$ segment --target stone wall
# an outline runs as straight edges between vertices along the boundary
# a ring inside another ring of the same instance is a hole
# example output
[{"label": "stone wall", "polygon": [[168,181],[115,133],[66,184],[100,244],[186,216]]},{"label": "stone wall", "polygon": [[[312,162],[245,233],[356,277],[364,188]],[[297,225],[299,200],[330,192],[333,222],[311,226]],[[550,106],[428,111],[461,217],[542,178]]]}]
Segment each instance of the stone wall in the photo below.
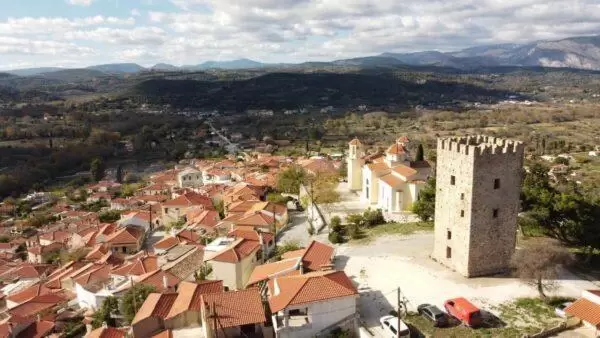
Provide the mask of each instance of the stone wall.
[{"label": "stone wall", "polygon": [[440,262],[468,277],[472,277],[504,272],[508,267],[516,242],[516,227],[522,173],[524,145],[518,142],[490,137],[479,136],[438,140],[437,163],[434,258]]}]

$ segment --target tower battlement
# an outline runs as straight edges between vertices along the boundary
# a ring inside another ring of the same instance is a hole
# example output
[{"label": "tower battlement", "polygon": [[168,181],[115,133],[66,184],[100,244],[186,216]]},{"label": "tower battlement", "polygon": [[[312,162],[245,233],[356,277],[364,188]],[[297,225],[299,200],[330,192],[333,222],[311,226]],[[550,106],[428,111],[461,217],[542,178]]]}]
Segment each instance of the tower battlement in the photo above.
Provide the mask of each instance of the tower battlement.
[{"label": "tower battlement", "polygon": [[502,154],[511,154],[522,155],[524,152],[524,144],[520,141],[518,141],[483,135],[472,135],[474,136],[457,137],[453,137],[442,139],[438,139],[438,152],[447,151],[469,156],[482,156]]}]

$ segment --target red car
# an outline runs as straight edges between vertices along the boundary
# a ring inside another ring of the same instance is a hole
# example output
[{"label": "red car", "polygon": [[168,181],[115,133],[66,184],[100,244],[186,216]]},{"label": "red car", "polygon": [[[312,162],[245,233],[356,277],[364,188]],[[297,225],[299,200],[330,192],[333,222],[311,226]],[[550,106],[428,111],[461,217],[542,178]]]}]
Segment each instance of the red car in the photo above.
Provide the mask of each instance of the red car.
[{"label": "red car", "polygon": [[461,297],[448,300],[444,303],[444,307],[448,314],[456,318],[460,321],[467,326],[472,327],[476,327],[480,326],[483,322],[482,315],[480,309],[468,301],[467,299]]}]

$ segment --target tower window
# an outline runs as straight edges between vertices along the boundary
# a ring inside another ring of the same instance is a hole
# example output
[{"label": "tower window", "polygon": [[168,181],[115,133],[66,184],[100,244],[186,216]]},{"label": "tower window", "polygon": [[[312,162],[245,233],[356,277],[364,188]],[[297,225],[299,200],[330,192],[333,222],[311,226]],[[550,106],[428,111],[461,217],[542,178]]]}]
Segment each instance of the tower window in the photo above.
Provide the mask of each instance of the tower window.
[{"label": "tower window", "polygon": [[447,239],[450,240],[452,239],[452,233],[449,229],[447,232]]},{"label": "tower window", "polygon": [[460,195],[460,199],[463,200],[464,200],[464,196],[465,198],[464,193],[461,193]]},{"label": "tower window", "polygon": [[499,189],[500,187],[500,179],[496,178],[498,179],[494,179],[494,189]]},{"label": "tower window", "polygon": [[493,218],[497,218],[499,213],[499,209],[493,209]]},{"label": "tower window", "polygon": [[449,259],[452,257],[452,249],[449,247],[447,247],[446,250],[446,258]]},{"label": "tower window", "polygon": [[463,211],[465,210],[461,210],[460,213],[460,217],[464,217],[465,212]]},{"label": "tower window", "polygon": [[454,175],[451,175],[450,179],[450,183],[451,185],[455,185],[455,181],[456,179]]}]

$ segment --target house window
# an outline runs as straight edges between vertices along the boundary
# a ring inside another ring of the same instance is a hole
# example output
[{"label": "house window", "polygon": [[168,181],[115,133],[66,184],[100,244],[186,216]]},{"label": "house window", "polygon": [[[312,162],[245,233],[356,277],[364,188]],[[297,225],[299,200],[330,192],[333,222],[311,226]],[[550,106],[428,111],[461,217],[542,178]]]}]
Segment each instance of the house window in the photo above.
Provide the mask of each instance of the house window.
[{"label": "house window", "polygon": [[452,233],[449,229],[447,232],[447,239],[450,240],[452,239]]},{"label": "house window", "polygon": [[460,217],[464,217],[465,212],[463,211],[465,210],[461,210],[460,213]]},{"label": "house window", "polygon": [[464,193],[461,193],[460,195],[460,199],[463,200],[464,200]]},{"label": "house window", "polygon": [[169,208],[165,208],[164,211],[166,213],[170,212],[169,211]]},{"label": "house window", "polygon": [[455,181],[456,179],[454,175],[451,175],[450,179],[450,183],[451,185],[455,185]]},{"label": "house window", "polygon": [[449,247],[447,247],[446,250],[446,258],[449,259],[452,257],[452,249]]},{"label": "house window", "polygon": [[497,218],[499,213],[499,209],[493,209],[493,218]]},{"label": "house window", "polygon": [[498,179],[494,179],[494,189],[499,189],[500,187],[500,179],[496,178]]}]

